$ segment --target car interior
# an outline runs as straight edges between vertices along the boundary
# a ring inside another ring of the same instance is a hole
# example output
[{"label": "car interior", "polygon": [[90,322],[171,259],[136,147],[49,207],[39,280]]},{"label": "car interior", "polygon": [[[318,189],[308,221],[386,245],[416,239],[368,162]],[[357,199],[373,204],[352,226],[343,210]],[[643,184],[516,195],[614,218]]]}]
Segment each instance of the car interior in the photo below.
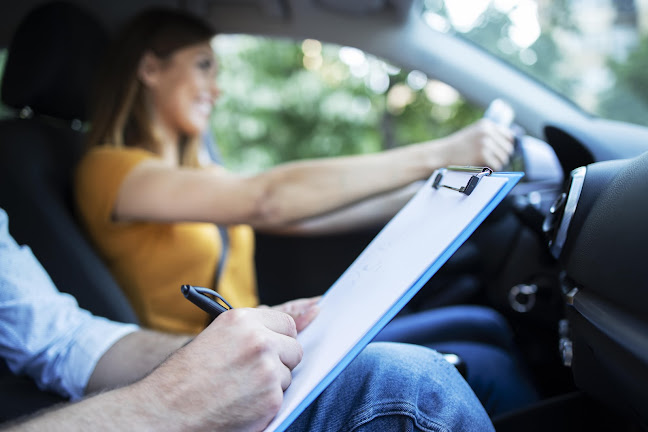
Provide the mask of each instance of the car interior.
[{"label": "car interior", "polygon": [[[0,205],[10,216],[10,232],[19,243],[29,245],[61,291],[73,293],[80,305],[98,315],[124,322],[138,322],[132,308],[78,223],[72,203],[72,174],[81,154],[87,117],[86,97],[92,71],[113,30],[137,11],[150,5],[163,5],[191,11],[208,18],[223,33],[297,39],[311,38],[357,48],[406,67],[415,68],[450,85],[485,109],[493,99],[503,98],[513,106],[518,133],[515,158],[521,161],[526,177],[406,306],[405,312],[463,303],[488,305],[504,315],[515,332],[516,342],[543,398],[538,404],[493,420],[497,431],[645,430],[648,426],[648,324],[646,320],[646,269],[643,252],[648,208],[644,201],[648,168],[648,128],[592,116],[470,43],[427,27],[421,19],[421,0],[344,1],[340,0],[124,0],[56,1],[27,0],[0,5],[0,46],[8,50],[0,92],[1,103],[11,111],[0,122]],[[262,304],[277,304],[293,298],[319,295],[329,288],[378,232],[376,227],[354,233],[309,237],[256,234],[256,270]],[[39,389],[27,378],[13,376],[3,364],[0,368],[0,419],[8,420],[63,400]]]}]

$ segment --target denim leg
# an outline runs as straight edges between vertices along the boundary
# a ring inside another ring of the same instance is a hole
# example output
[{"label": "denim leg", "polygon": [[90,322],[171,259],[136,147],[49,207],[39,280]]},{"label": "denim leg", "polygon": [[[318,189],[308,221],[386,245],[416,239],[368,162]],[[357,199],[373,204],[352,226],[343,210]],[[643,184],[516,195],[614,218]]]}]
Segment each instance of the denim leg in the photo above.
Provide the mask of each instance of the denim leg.
[{"label": "denim leg", "polygon": [[384,327],[373,341],[382,341],[399,342],[423,345],[428,345],[432,343],[454,341],[469,341],[492,345],[508,350],[513,350],[513,334],[509,325],[503,316],[491,308],[475,305],[458,305],[449,306],[398,316]]},{"label": "denim leg", "polygon": [[466,379],[488,413],[492,417],[527,407],[540,399],[537,391],[525,370],[512,353],[491,345],[468,342],[449,342],[432,344],[432,348],[442,352],[449,352],[459,355],[465,362],[467,366],[467,374]]},{"label": "denim leg", "polygon": [[478,399],[457,370],[433,350],[420,346],[396,343],[380,343],[370,343],[362,352],[299,417],[290,427],[289,431],[341,431],[345,432],[396,431],[495,431],[488,416]]},{"label": "denim leg", "polygon": [[539,399],[538,394],[527,371],[519,360],[513,342],[513,334],[506,320],[497,312],[487,307],[472,305],[462,305],[444,307],[397,317],[384,328],[373,341],[388,341],[423,345],[442,352],[454,353],[460,356],[467,366],[467,381],[482,403],[491,417],[526,407]]}]

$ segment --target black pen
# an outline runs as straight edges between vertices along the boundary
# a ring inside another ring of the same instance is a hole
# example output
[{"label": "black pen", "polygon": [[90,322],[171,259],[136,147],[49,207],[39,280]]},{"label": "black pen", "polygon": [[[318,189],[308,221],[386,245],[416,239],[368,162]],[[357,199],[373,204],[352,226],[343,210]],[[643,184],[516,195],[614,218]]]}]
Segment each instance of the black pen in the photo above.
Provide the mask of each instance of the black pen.
[{"label": "black pen", "polygon": [[[214,318],[215,318],[222,313],[232,308],[232,306],[221,296],[215,291],[207,288],[199,287],[195,287],[191,285],[181,285],[181,291],[186,298],[206,312]],[[226,306],[222,305],[217,301],[207,296],[208,294],[214,296],[223,302]]]}]

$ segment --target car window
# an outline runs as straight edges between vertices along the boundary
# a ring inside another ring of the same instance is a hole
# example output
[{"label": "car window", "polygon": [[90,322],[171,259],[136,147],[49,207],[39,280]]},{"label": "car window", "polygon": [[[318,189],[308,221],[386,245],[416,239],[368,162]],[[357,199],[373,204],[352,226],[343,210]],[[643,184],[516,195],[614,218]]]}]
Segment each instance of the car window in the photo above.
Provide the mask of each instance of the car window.
[{"label": "car window", "polygon": [[648,27],[646,2],[627,0],[424,0],[424,19],[430,26],[439,31],[452,33],[476,44],[538,80],[569,99],[586,111],[602,117],[648,125],[648,76],[645,72],[648,66],[648,39],[644,36]]},{"label": "car window", "polygon": [[[416,70],[406,70],[354,48],[322,43],[311,39],[299,41],[244,35],[219,35],[212,42],[219,61],[218,84],[222,92],[212,117],[212,131],[224,162],[231,168],[244,172],[255,172],[284,161],[326,156],[334,156],[373,152],[414,142],[443,137],[483,116],[483,109],[469,102],[453,88]],[[4,49],[0,51],[0,79],[8,50]],[[8,116],[12,112],[0,104],[0,117]]]},{"label": "car window", "polygon": [[456,90],[442,82],[430,79],[420,71],[403,69],[354,48],[323,43],[310,39],[297,41],[244,35],[219,35],[212,42],[219,61],[219,84],[221,96],[213,115],[213,130],[225,162],[235,168],[245,172],[254,171],[288,160],[371,152],[446,135],[478,119],[483,113],[483,109],[467,101]]}]

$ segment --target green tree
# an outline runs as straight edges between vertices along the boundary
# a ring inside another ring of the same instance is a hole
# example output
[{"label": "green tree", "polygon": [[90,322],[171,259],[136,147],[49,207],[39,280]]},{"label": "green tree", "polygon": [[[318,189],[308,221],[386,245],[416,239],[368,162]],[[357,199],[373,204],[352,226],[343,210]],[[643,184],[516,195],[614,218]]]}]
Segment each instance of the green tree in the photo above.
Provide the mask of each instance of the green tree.
[{"label": "green tree", "polygon": [[[559,74],[553,73],[553,69],[563,60],[560,56],[561,50],[557,47],[553,37],[553,31],[557,28],[571,32],[580,31],[574,26],[567,0],[553,0],[550,8],[541,8],[539,12],[542,31],[536,41],[530,46],[524,49],[516,48],[513,43],[509,41],[507,33],[512,23],[508,14],[498,10],[492,5],[488,8],[478,22],[471,30],[463,34],[465,38],[476,43],[479,47],[488,47],[491,53],[509,63],[519,70],[550,86],[562,94],[571,95],[576,82]],[[534,57],[535,61],[524,59],[525,55]],[[499,47],[509,45],[509,50],[503,50]]]},{"label": "green tree", "polygon": [[[249,36],[237,36],[223,44],[216,43],[220,66],[219,85],[223,93],[213,115],[213,131],[226,163],[232,167],[245,171],[256,171],[285,161],[308,158],[375,152],[387,147],[402,145],[417,141],[443,136],[473,121],[481,115],[481,110],[467,104],[461,99],[451,107],[443,107],[443,115],[439,115],[439,108],[427,98],[422,90],[412,91],[414,96],[409,104],[398,113],[387,112],[387,93],[377,93],[368,87],[365,78],[354,75],[351,67],[340,59],[340,47],[324,44],[314,58],[319,64],[318,68],[307,69],[304,50],[301,41],[271,39]],[[389,89],[407,80],[407,70],[390,76]],[[368,65],[376,71],[386,65],[382,61],[369,56]]]},{"label": "green tree", "polygon": [[648,73],[648,37],[643,37],[624,62],[610,61],[609,66],[615,78],[615,84],[600,96],[599,113],[606,118],[632,122],[641,125],[648,125]]}]

